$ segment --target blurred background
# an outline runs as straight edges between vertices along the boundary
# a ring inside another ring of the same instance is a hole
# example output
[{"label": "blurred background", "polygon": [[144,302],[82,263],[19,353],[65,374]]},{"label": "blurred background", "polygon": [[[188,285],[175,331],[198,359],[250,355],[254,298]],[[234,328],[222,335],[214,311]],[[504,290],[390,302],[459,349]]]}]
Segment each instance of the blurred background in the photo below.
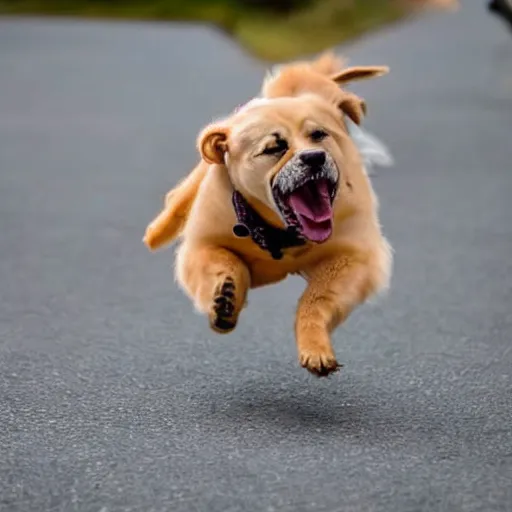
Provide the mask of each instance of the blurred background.
[{"label": "blurred background", "polygon": [[[508,19],[510,0],[411,1],[371,0],[201,0],[171,1],[0,0],[0,512],[510,512],[512,500],[512,143],[512,32]],[[295,307],[305,283],[299,278],[254,291],[233,335],[215,336],[173,280],[174,246],[151,254],[141,242],[147,223],[160,211],[165,193],[197,163],[196,136],[205,125],[258,94],[268,67],[275,62],[312,56],[330,46],[351,65],[389,65],[391,73],[379,79],[350,85],[369,105],[363,126],[390,149],[395,165],[375,169],[371,179],[379,200],[382,226],[396,254],[390,294],[357,310],[332,336],[342,371],[328,379],[314,379],[298,365],[293,329]]]},{"label": "blurred background", "polygon": [[13,14],[34,14],[65,15],[109,18],[204,22],[212,23],[233,36],[253,53],[262,58],[276,60],[290,59],[300,54],[315,52],[376,28],[383,24],[398,20],[422,8],[452,8],[458,5],[457,0],[189,0],[185,1],[169,0],[94,0],[1,0],[0,13]]}]

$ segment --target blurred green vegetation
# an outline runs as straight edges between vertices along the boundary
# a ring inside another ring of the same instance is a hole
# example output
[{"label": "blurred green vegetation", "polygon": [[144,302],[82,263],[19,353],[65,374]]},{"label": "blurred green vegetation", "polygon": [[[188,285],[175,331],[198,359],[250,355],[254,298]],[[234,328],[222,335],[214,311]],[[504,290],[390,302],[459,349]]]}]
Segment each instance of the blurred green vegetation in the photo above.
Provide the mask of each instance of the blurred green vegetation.
[{"label": "blurred green vegetation", "polygon": [[391,21],[399,19],[406,11],[404,3],[393,0],[88,0],[0,0],[0,14],[42,14],[126,19],[188,21],[212,22],[229,33],[251,52],[262,59],[273,61],[285,60],[310,53],[315,53]]}]

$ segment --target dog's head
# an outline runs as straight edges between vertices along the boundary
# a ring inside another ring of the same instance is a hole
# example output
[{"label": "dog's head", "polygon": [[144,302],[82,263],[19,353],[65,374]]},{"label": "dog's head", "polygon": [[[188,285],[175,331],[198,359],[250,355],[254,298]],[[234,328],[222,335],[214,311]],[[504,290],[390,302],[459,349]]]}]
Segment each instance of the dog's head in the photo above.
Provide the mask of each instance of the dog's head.
[{"label": "dog's head", "polygon": [[250,102],[228,119],[208,126],[199,136],[198,147],[203,159],[210,163],[225,166],[232,183],[268,221],[268,212],[278,215],[287,226],[296,226],[301,234],[310,241],[320,243],[326,241],[330,237],[333,227],[333,205],[338,195],[343,172],[348,160],[343,150],[350,142],[341,122],[339,109],[315,95],[304,95],[294,98],[258,99]]}]

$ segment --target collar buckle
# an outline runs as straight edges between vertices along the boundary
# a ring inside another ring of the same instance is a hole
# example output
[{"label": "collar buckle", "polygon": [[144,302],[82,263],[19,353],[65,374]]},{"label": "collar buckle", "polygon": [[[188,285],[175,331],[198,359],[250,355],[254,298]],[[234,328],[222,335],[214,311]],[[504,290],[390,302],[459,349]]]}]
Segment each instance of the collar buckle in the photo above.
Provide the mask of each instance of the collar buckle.
[{"label": "collar buckle", "polygon": [[300,246],[305,244],[306,240],[300,235],[295,227],[289,226],[284,229],[277,228],[270,225],[252,208],[240,192],[234,190],[232,200],[238,222],[233,226],[233,234],[240,238],[246,238],[250,236],[253,241],[263,250],[270,252],[273,259],[278,260],[284,258],[283,249]]}]

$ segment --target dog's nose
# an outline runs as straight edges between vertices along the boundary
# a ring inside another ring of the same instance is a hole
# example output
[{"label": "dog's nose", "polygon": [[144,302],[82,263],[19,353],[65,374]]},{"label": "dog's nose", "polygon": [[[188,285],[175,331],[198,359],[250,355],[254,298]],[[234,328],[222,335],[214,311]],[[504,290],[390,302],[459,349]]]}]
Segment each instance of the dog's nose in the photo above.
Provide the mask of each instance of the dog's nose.
[{"label": "dog's nose", "polygon": [[308,150],[304,151],[300,154],[300,158],[303,163],[308,166],[313,167],[321,167],[325,163],[326,157],[325,152],[321,150],[315,150]]}]

